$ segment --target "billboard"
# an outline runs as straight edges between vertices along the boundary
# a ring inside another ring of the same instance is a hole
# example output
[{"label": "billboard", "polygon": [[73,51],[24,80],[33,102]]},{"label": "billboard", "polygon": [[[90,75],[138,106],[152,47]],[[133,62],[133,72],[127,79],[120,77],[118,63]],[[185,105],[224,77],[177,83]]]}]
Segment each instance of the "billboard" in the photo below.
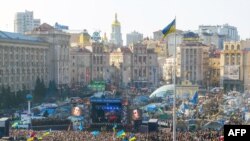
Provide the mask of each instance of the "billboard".
[{"label": "billboard", "polygon": [[132,110],[132,120],[135,120],[133,121],[137,120],[141,120],[142,116],[142,111],[139,109],[136,109]]},{"label": "billboard", "polygon": [[224,69],[224,79],[227,80],[239,80],[239,76],[240,72],[239,65],[232,65],[230,66],[225,66]]},{"label": "billboard", "polygon": [[81,116],[82,114],[82,109],[79,107],[73,107],[71,110],[71,114],[74,116]]}]

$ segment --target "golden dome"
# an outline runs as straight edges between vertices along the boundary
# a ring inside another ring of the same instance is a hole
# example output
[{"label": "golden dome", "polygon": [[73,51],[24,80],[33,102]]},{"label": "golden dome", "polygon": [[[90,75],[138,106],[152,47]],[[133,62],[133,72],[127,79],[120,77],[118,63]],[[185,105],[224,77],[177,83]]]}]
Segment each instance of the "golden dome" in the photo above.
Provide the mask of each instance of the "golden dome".
[{"label": "golden dome", "polygon": [[120,23],[117,19],[117,13],[115,13],[115,20],[112,24],[112,26],[120,26]]}]

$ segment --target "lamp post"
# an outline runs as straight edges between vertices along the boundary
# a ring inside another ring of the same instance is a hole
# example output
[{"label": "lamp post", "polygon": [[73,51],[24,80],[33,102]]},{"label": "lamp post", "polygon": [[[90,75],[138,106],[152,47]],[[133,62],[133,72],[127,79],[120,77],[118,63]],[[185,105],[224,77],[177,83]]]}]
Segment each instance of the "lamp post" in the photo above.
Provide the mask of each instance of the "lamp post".
[{"label": "lamp post", "polygon": [[29,94],[28,95],[27,93],[26,98],[28,102],[28,113],[29,121],[28,121],[30,125],[31,121],[31,109],[30,111],[31,107],[30,109],[31,105],[31,101],[33,97],[31,93]]},{"label": "lamp post", "polygon": [[154,76],[154,81],[153,79],[154,83],[154,86],[156,86],[156,82],[155,78],[156,68],[154,66],[153,70]]}]

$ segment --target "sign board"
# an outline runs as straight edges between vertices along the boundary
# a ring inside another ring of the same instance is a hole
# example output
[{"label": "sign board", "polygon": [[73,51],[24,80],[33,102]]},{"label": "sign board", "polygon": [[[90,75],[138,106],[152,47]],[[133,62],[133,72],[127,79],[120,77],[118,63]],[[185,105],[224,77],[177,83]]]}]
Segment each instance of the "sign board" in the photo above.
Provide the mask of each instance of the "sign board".
[{"label": "sign board", "polygon": [[68,30],[70,28],[67,26],[59,24],[56,22],[54,27],[57,29],[64,30]]}]

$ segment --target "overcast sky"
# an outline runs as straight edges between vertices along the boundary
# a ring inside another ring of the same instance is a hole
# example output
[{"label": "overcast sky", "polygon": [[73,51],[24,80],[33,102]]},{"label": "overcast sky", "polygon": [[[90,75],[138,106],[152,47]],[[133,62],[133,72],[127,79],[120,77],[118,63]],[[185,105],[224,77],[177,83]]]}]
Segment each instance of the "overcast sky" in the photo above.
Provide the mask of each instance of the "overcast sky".
[{"label": "overcast sky", "polygon": [[239,35],[241,36],[241,39],[250,38],[250,0],[6,0],[1,2],[0,9],[1,9],[0,16],[0,30],[7,31],[14,31],[14,16],[16,12],[23,12],[27,10],[34,12],[34,18],[41,19],[42,23],[46,22],[47,23],[53,25],[57,22],[64,25],[68,25],[71,30],[80,30],[87,29],[91,35],[94,30],[101,30],[102,35],[105,31],[110,37],[111,28],[111,24],[114,19],[115,12],[118,14],[118,19],[121,23],[121,28],[123,36],[123,40],[125,41],[126,33],[129,33],[135,30],[147,36],[151,37],[153,36],[152,32],[163,28],[173,20],[176,15],[177,28],[183,30],[197,30],[199,25],[221,25],[227,23],[238,28]]}]

